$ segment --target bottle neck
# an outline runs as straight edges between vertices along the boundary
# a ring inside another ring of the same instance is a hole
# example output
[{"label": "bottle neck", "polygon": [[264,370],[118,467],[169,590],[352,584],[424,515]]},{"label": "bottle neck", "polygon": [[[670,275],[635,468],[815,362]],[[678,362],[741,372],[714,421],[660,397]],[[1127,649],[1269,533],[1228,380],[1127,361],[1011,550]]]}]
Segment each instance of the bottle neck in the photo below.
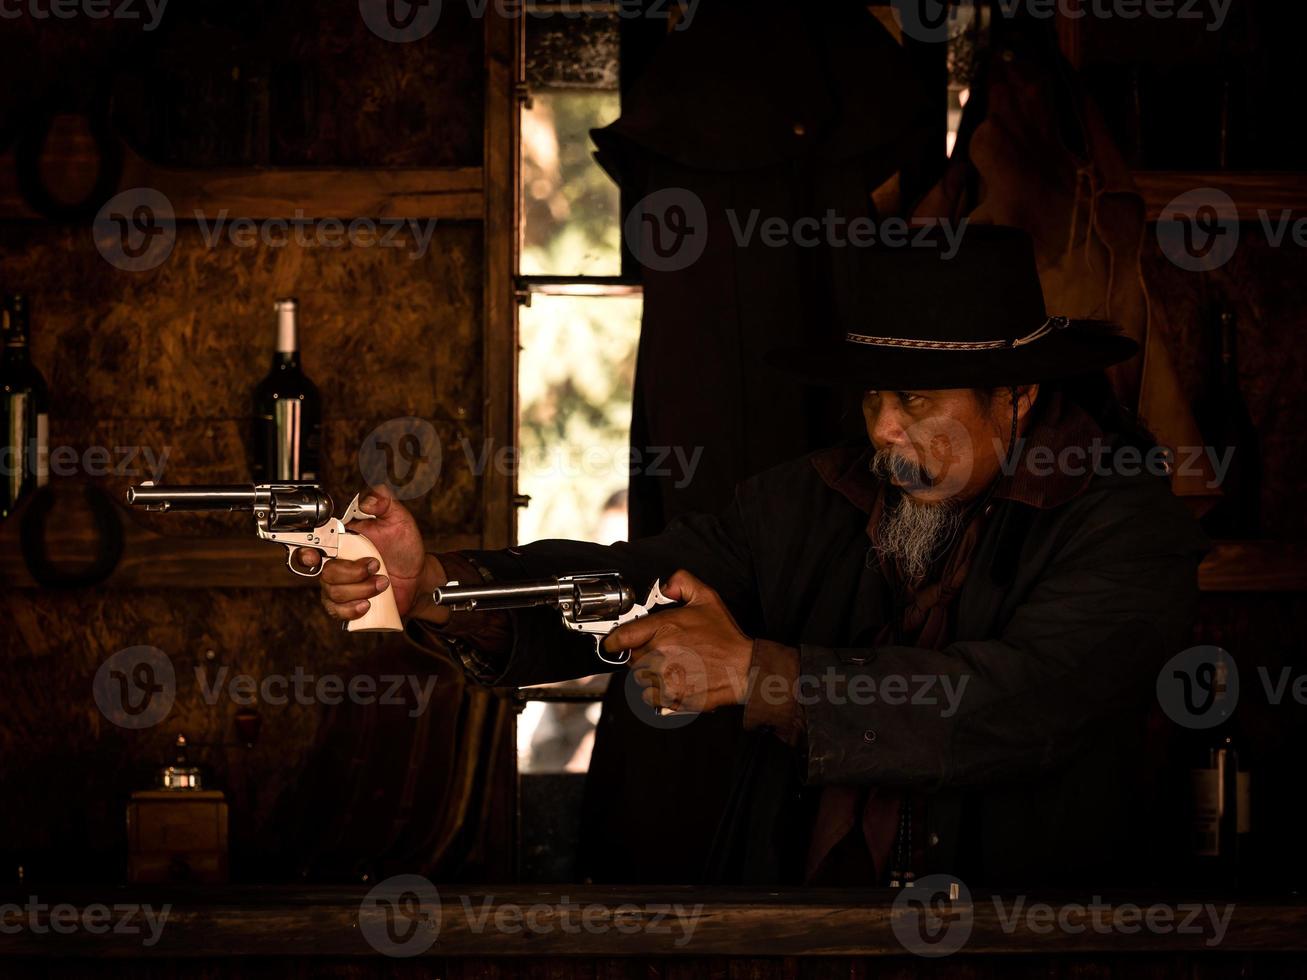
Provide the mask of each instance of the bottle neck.
[{"label": "bottle neck", "polygon": [[0,354],[0,360],[7,366],[24,365],[30,363],[30,355],[26,336],[17,336],[10,334],[5,339],[3,350]]},{"label": "bottle neck", "polygon": [[274,369],[299,368],[299,356],[297,322],[297,303],[293,300],[280,300],[276,303],[277,329],[276,345],[273,361]]},{"label": "bottle neck", "polygon": [[297,303],[293,300],[279,300],[275,305],[277,321],[277,352],[298,351],[297,321]]},{"label": "bottle neck", "polygon": [[25,359],[30,335],[30,321],[25,301],[18,296],[9,300],[3,313],[3,340],[6,359],[16,356],[20,359]]}]

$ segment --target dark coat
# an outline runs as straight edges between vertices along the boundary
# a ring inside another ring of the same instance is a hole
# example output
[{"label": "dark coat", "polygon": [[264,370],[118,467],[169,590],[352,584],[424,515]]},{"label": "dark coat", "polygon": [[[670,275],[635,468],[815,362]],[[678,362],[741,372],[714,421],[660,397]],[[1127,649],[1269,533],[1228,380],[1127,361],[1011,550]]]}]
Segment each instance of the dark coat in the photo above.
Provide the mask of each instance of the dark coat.
[{"label": "dark coat", "polygon": [[[957,711],[946,716],[939,703],[818,703],[805,707],[806,739],[794,750],[765,729],[742,734],[739,753],[720,773],[730,787],[730,802],[711,847],[703,880],[767,884],[798,882],[815,788],[827,783],[878,783],[915,787],[929,793],[927,872],[948,871],[975,885],[1125,881],[1141,868],[1139,822],[1150,775],[1144,768],[1145,726],[1159,668],[1188,643],[1196,611],[1198,562],[1210,544],[1163,478],[1146,474],[1088,474],[1076,488],[1034,502],[1020,492],[996,498],[955,611],[954,641],[942,650],[867,645],[890,614],[890,588],[868,550],[865,464],[826,452],[784,464],[741,483],[733,502],[720,516],[686,515],[655,537],[611,546],[552,540],[496,552],[467,552],[496,579],[509,580],[608,568],[619,569],[642,597],[654,579],[684,567],[719,591],[747,634],[799,647],[804,675],[883,680],[928,675],[967,683]],[[527,685],[593,673],[597,664],[588,641],[563,629],[552,610],[513,614],[513,655],[500,676],[479,678],[498,685]],[[674,853],[682,844],[673,825],[659,840],[629,843],[629,847]],[[667,784],[652,789],[692,812],[696,803]],[[739,725],[742,709],[730,707],[707,717]],[[631,757],[628,769],[638,779],[643,761]]]},{"label": "dark coat", "polygon": [[[944,163],[944,104],[925,93],[944,89],[928,71],[920,78],[913,59],[857,0],[755,0],[747,4],[702,4],[690,29],[669,32],[622,99],[622,118],[593,134],[599,161],[621,186],[624,206],[669,189],[702,202],[702,223],[694,219],[694,242],[704,250],[688,267],[642,268],[643,315],[633,396],[631,445],[645,458],[659,447],[683,447],[699,456],[692,475],[636,471],[629,482],[630,538],[656,534],[680,513],[721,511],[739,480],[829,443],[845,421],[853,434],[862,427],[855,400],[849,413],[836,397],[767,366],[761,357],[772,348],[827,338],[835,328],[834,299],[849,292],[841,278],[843,249],[793,243],[778,247],[756,233],[742,243],[737,232],[755,222],[839,214],[846,219],[875,216],[872,193],[898,171],[905,200]],[[597,880],[683,883],[701,867],[728,797],[718,775],[746,748],[738,721],[714,715],[677,730],[651,729],[627,712],[619,691],[608,695],[594,745],[582,816],[582,869]],[[673,854],[620,850],[627,833],[655,837],[669,828],[685,843]],[[699,803],[691,809],[659,796],[656,787],[674,780],[687,788]],[[626,765],[633,754],[649,760],[639,772]]]}]

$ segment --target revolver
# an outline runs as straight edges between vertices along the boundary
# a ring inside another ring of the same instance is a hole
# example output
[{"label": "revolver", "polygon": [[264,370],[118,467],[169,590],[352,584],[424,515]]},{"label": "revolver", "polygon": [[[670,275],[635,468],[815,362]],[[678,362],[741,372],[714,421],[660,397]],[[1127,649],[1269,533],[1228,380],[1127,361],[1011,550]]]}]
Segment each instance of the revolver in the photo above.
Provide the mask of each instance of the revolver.
[{"label": "revolver", "polygon": [[508,585],[463,585],[454,580],[433,591],[435,604],[455,610],[508,610],[547,606],[557,609],[565,628],[591,636],[599,660],[617,667],[629,662],[630,650],[621,651],[609,658],[602,648],[603,639],[619,625],[647,615],[660,605],[679,604],[662,594],[659,581],[655,581],[645,601],[637,604],[633,592],[616,571],[597,571],[519,582]]},{"label": "revolver", "polygon": [[[293,573],[310,578],[320,575],[328,560],[340,558],[349,560],[368,557],[378,560],[379,574],[388,575],[385,564],[372,542],[365,536],[346,527],[352,520],[376,518],[359,510],[357,493],[341,518],[332,517],[333,501],[319,484],[308,482],[283,482],[268,484],[161,487],[149,480],[126,491],[126,503],[154,511],[253,511],[257,537],[287,548],[287,564]],[[390,632],[403,630],[392,588],[370,599],[370,608],[362,617],[346,622],[346,630],[356,632]],[[319,552],[323,560],[313,568],[297,565],[294,556],[298,548],[309,548]]]}]

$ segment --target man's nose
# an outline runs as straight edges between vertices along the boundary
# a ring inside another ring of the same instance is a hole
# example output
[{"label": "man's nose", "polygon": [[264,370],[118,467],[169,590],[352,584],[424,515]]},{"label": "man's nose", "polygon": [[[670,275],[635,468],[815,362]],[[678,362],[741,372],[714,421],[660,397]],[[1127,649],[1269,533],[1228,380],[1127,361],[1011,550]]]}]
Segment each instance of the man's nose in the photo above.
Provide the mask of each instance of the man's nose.
[{"label": "man's nose", "polygon": [[882,408],[868,414],[867,423],[870,438],[877,449],[883,449],[892,446],[903,446],[909,443],[901,414],[890,408]]}]

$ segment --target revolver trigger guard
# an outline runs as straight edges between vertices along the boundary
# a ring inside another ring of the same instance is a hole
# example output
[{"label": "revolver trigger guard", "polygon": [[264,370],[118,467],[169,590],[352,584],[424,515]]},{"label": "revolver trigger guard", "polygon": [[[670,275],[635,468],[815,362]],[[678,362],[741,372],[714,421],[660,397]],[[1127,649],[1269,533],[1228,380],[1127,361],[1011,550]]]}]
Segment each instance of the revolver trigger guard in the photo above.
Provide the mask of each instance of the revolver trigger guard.
[{"label": "revolver trigger guard", "polygon": [[610,665],[617,666],[625,665],[630,659],[630,650],[623,650],[611,655],[606,654],[603,648],[603,641],[605,637],[595,635],[596,653],[599,659],[605,663]]},{"label": "revolver trigger guard", "polygon": [[302,568],[296,565],[294,559],[295,552],[301,546],[287,544],[287,565],[292,572],[302,577],[315,578],[321,575],[328,559],[326,554],[320,553],[321,561],[311,569]]}]

